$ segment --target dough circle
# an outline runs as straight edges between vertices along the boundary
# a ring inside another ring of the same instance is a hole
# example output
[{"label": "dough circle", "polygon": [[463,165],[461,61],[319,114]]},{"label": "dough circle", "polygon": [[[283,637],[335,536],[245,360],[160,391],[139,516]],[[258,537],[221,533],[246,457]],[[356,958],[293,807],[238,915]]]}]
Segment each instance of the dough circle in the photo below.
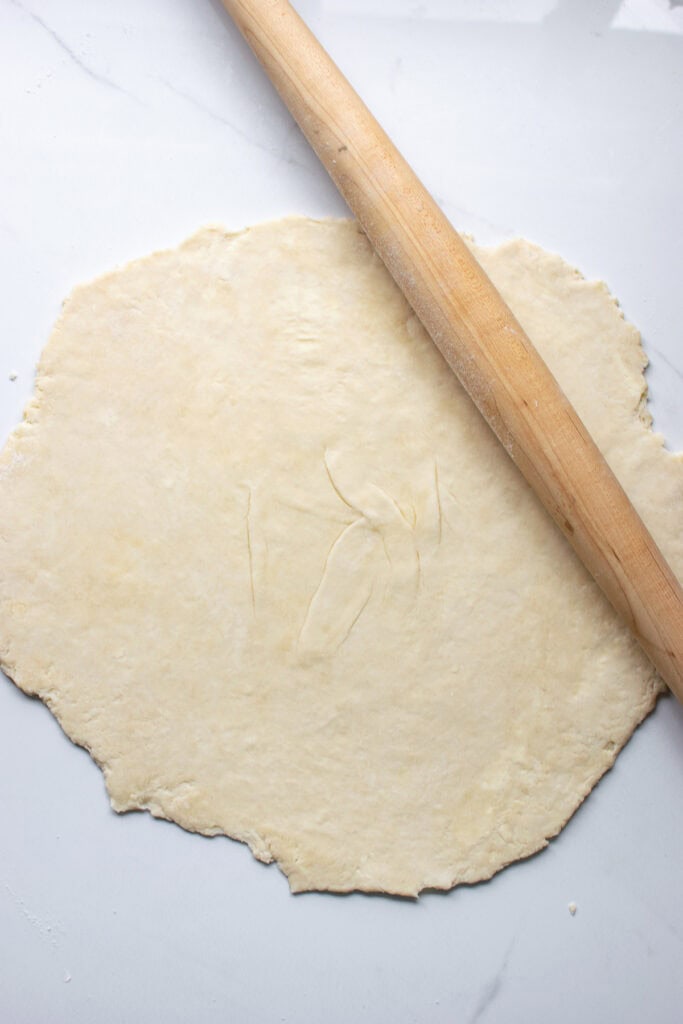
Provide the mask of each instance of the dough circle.
[{"label": "dough circle", "polygon": [[[408,895],[485,879],[505,865],[539,850],[566,822],[656,700],[662,684],[485,426],[354,222],[291,219],[236,233],[205,229],[174,251],[155,253],[74,291],[41,358],[34,397],[0,457],[0,664],[21,688],[47,702],[72,740],[88,749],[102,769],[115,810],[143,808],[192,830],[242,839],[260,860],[276,860],[294,889],[377,890]],[[677,572],[683,571],[683,464],[649,428],[639,337],[602,284],[589,283],[559,258],[520,240],[476,253],[546,358]]]}]

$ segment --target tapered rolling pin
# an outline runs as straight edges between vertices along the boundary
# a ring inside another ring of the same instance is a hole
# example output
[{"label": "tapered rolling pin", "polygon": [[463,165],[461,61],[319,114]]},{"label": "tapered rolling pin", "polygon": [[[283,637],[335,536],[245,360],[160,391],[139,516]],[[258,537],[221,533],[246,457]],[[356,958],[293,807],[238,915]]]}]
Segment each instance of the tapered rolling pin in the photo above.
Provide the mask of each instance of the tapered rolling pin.
[{"label": "tapered rolling pin", "polygon": [[415,312],[488,423],[619,614],[629,626],[672,691],[683,703],[683,592],[667,563],[570,403],[498,292],[450,223],[318,41],[286,0],[221,0],[227,9]]}]

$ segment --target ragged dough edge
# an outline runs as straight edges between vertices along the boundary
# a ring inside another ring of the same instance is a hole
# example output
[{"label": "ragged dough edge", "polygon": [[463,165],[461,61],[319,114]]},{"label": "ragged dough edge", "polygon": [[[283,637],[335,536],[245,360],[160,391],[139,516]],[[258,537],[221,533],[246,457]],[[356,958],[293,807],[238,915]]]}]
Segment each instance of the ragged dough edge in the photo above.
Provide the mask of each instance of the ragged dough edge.
[{"label": "ragged dough edge", "polygon": [[[487,870],[482,870],[480,861],[476,870],[472,870],[466,865],[460,867],[446,882],[425,880],[418,884],[407,883],[401,879],[384,888],[374,884],[364,884],[362,880],[355,879],[347,884],[338,884],[332,879],[321,879],[311,882],[311,873],[301,872],[296,861],[281,857],[274,858],[278,867],[287,878],[291,892],[295,894],[319,891],[327,891],[343,895],[354,892],[377,893],[417,900],[423,893],[436,892],[447,892],[460,885],[475,886],[488,881],[500,871],[514,864],[528,860],[546,848],[565,828],[576,812],[597,785],[613,766],[618,755],[644,721],[652,712],[661,696],[668,693],[668,688],[653,670],[645,697],[638,708],[637,717],[630,732],[613,747],[607,760],[584,782],[576,801],[567,815],[558,820],[558,824],[540,840],[529,842],[525,847],[515,846],[515,852],[507,858],[503,855],[489,858],[492,863]],[[479,845],[490,844],[490,836],[485,836]]]},{"label": "ragged dough edge", "polygon": [[[431,892],[446,892],[460,885],[475,886],[488,881],[501,870],[513,864],[527,860],[543,850],[560,833],[601,779],[612,767],[618,755],[636,730],[653,710],[659,698],[667,689],[654,671],[651,678],[651,686],[638,710],[638,717],[633,730],[614,747],[607,762],[586,781],[571,811],[541,841],[528,843],[521,851],[518,846],[510,857],[491,857],[492,864],[487,872],[478,869],[473,872],[463,865],[446,882],[424,881],[416,885],[399,878],[384,888],[355,875],[346,883],[339,883],[333,878],[322,877],[314,871],[302,871],[296,856],[274,852],[272,844],[255,830],[238,826],[213,826],[199,827],[179,810],[173,798],[177,790],[166,787],[154,787],[155,797],[132,794],[125,800],[118,799],[112,790],[111,779],[113,767],[111,762],[98,756],[89,744],[68,730],[60,714],[59,697],[52,690],[40,689],[6,670],[0,657],[0,667],[26,695],[40,699],[48,708],[69,740],[86,751],[101,771],[113,811],[119,814],[146,811],[154,818],[176,824],[188,832],[210,838],[224,837],[246,845],[255,859],[266,865],[274,863],[286,878],[292,894],[325,891],[342,895],[358,892],[418,899],[421,894]],[[485,837],[480,843],[486,843],[490,837]]]},{"label": "ragged dough edge", "polygon": [[102,774],[112,810],[118,814],[147,811],[155,818],[177,824],[186,831],[210,838],[221,836],[247,845],[255,858],[266,864],[272,863],[275,858],[266,839],[253,829],[236,827],[227,832],[223,826],[196,827],[178,808],[174,798],[181,787],[150,786],[156,797],[132,793],[127,800],[117,798],[112,779],[117,764],[110,758],[103,757],[75,731],[69,729],[60,705],[60,694],[53,689],[24,678],[18,666],[8,660],[3,649],[0,653],[0,669],[24,694],[33,699],[38,699],[45,705],[56,720],[65,736],[76,746],[86,751]]},{"label": "ragged dough edge", "polygon": [[[365,884],[359,876],[340,884],[320,877],[314,869],[302,871],[296,858],[273,848],[273,844],[253,830],[237,826],[196,827],[177,807],[175,790],[156,787],[154,799],[144,794],[133,794],[125,801],[113,794],[112,775],[116,769],[115,763],[102,757],[68,728],[60,706],[59,695],[49,686],[24,680],[20,667],[12,657],[11,647],[0,639],[0,667],[25,694],[40,698],[49,708],[70,740],[87,751],[102,771],[112,807],[118,814],[133,810],[147,810],[152,816],[177,823],[186,830],[207,836],[223,835],[246,844],[257,859],[265,863],[275,862],[288,879],[291,891],[295,893],[324,890],[341,893],[356,891],[389,893],[414,899],[423,891],[446,891],[460,884],[477,884],[490,878],[505,866],[532,856],[544,848],[563,828],[600,779],[612,766],[618,754],[632,736],[632,731],[613,748],[609,756],[586,780],[571,811],[542,840],[530,842],[522,851],[518,845],[514,854],[507,859],[496,857],[487,874],[478,869],[475,878],[468,877],[467,866],[461,866],[448,881],[436,884],[427,879],[420,885],[398,879],[382,889],[376,884]],[[129,262],[74,289],[63,303],[62,311],[44,349],[38,365],[33,394],[24,410],[22,422],[12,431],[0,454],[0,482],[15,462],[29,458],[33,431],[38,424],[43,406],[49,404],[52,375],[46,367],[53,348],[57,345],[63,319],[68,312],[70,302],[93,286],[114,280],[120,274],[142,264],[200,246],[211,234],[234,245],[251,233],[283,223],[301,223],[302,218],[293,217],[231,231],[215,225],[200,229],[179,246],[160,250]],[[468,243],[475,253],[482,252],[493,255],[517,248],[538,259],[552,258],[563,274],[570,274],[578,287],[598,289],[612,302],[621,319],[625,318],[617,300],[603,282],[590,282],[562,259],[523,239],[505,242],[498,246],[482,249],[469,238]],[[683,463],[683,452],[671,452],[666,448],[664,436],[652,430],[652,419],[647,405],[648,389],[644,371],[648,364],[639,333],[633,327],[633,341],[640,355],[640,394],[632,412],[645,431],[657,439],[664,455],[678,463]],[[647,690],[636,714],[636,729],[653,709],[665,686],[653,669]],[[355,231],[359,230],[355,222],[342,218],[323,218],[312,222],[322,224],[344,224]]]}]

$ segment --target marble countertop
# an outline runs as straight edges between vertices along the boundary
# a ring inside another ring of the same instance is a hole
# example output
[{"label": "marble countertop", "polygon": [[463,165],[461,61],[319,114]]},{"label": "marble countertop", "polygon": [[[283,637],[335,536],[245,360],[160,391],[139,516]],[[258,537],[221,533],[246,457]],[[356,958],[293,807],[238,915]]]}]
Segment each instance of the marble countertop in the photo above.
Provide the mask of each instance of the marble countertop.
[{"label": "marble countertop", "polygon": [[[542,854],[506,870],[484,885],[424,896],[418,903],[382,897],[290,896],[284,876],[255,862],[245,847],[227,840],[204,840],[142,814],[118,817],[111,812],[99,771],[84,752],[71,745],[47,710],[0,681],[0,1016],[3,1021],[87,1024],[155,1019],[171,1022],[463,1022],[679,1021],[683,1002],[683,813],[683,708],[664,699],[560,836]],[[683,254],[683,4],[678,0],[299,0],[296,4],[459,229],[486,243],[522,234],[564,256],[590,277],[604,278],[643,333],[655,426],[673,449],[683,447],[683,350],[680,313]],[[136,256],[177,243],[203,223],[241,225],[286,214],[343,215],[346,209],[216,0],[58,0],[0,0],[0,292],[0,434],[8,435],[31,392],[34,366],[64,297],[75,284]]]}]

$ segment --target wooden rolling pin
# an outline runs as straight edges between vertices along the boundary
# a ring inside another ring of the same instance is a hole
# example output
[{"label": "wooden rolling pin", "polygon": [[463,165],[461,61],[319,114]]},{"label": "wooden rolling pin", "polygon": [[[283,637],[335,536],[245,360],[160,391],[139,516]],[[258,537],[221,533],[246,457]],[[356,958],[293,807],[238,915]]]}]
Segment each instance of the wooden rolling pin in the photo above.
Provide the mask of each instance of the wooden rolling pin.
[{"label": "wooden rolling pin", "polygon": [[672,691],[683,703],[683,592],[670,568],[579,418],[509,308],[450,223],[312,33],[286,0],[221,0],[229,12],[408,301],[476,405],[619,614],[629,626]]}]

